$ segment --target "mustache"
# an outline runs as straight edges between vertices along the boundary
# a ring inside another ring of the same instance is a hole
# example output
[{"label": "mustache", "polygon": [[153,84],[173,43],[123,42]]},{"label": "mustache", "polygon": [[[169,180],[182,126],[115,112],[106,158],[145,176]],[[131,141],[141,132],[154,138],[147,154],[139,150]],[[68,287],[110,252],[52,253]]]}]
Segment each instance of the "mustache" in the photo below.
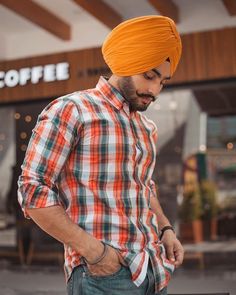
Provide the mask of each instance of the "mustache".
[{"label": "mustache", "polygon": [[136,92],[136,95],[139,97],[143,97],[147,98],[147,97],[152,99],[153,102],[158,98],[156,97],[155,96],[150,94],[151,93],[146,94],[144,93],[140,93]]}]

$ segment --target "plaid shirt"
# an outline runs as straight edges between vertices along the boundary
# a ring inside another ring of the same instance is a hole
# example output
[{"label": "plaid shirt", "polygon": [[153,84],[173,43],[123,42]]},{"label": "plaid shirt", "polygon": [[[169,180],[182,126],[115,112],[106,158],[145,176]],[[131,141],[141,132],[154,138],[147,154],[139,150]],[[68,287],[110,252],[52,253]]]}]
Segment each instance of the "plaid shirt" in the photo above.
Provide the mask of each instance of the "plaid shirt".
[{"label": "plaid shirt", "polygon": [[[151,179],[155,163],[157,132],[155,125],[138,111],[130,113],[128,105],[120,93],[107,82],[104,78],[100,78],[96,88],[71,94],[55,100],[48,105],[41,113],[31,138],[22,167],[22,174],[19,179],[19,200],[23,208],[41,208],[59,204],[63,206],[71,219],[87,232],[115,248],[120,252],[130,269],[134,283],[138,286],[145,280],[149,258],[151,262],[156,280],[156,290],[160,290],[166,286],[174,267],[165,257],[165,250],[158,238],[158,226],[156,217],[150,207],[150,198],[155,196],[155,185]],[[75,267],[82,263],[81,256],[65,244],[65,270],[67,280]]]}]

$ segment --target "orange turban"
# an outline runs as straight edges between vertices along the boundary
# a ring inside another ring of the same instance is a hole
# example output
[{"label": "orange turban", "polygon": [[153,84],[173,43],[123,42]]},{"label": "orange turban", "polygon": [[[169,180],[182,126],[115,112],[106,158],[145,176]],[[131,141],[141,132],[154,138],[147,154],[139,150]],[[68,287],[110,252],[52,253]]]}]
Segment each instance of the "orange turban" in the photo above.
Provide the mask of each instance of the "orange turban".
[{"label": "orange turban", "polygon": [[103,56],[105,61],[113,73],[119,76],[130,76],[143,73],[157,67],[169,58],[171,66],[171,76],[175,71],[180,58],[182,49],[181,40],[174,21],[167,17],[154,15],[152,16],[144,16],[130,19],[120,24],[112,30],[103,43],[102,50]]}]

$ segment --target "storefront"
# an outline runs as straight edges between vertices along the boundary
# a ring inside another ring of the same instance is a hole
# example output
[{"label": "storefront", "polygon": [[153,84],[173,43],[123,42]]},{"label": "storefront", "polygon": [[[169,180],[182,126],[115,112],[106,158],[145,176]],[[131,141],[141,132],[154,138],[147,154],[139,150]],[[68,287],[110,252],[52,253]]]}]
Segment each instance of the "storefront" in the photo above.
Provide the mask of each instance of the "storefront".
[{"label": "storefront", "polygon": [[[109,76],[110,72],[103,59],[100,48],[88,49],[10,61],[0,62],[0,222],[1,236],[3,236],[3,229],[14,227],[18,220],[24,220],[17,201],[17,180],[20,173],[20,169],[31,133],[40,112],[50,101],[58,97],[75,91],[94,87],[101,75]],[[235,29],[224,29],[214,33],[208,32],[191,34],[182,36],[183,44],[183,57],[169,89],[176,87],[187,88],[196,94],[196,89],[198,90],[199,100],[208,101],[201,90],[211,91],[211,95],[214,95],[215,87],[221,79],[224,84],[226,79],[234,79],[233,86],[229,84],[232,90],[235,86],[236,70],[233,62],[236,48],[235,39]],[[179,145],[175,146],[179,139],[185,136],[183,127],[178,129],[174,118],[174,133],[173,140],[166,143],[165,150],[161,155],[159,163],[162,167],[162,175],[159,170],[158,178],[163,186],[159,188],[161,195],[168,196],[169,200],[173,200],[172,212],[176,212],[177,180],[181,179],[181,161],[184,139]],[[223,35],[228,37],[227,54],[223,49],[222,39]],[[29,248],[31,237],[25,236],[25,244]],[[19,241],[16,236],[12,244],[19,248]],[[206,106],[206,112],[211,109],[212,103]],[[178,116],[177,111],[172,109],[171,114]],[[227,86],[224,93],[229,93],[229,87]],[[224,62],[219,62],[219,55]],[[25,247],[22,251],[27,252],[28,251]],[[222,111],[221,107],[215,110]],[[159,110],[155,109],[156,115]],[[202,87],[199,91],[198,87]]]}]

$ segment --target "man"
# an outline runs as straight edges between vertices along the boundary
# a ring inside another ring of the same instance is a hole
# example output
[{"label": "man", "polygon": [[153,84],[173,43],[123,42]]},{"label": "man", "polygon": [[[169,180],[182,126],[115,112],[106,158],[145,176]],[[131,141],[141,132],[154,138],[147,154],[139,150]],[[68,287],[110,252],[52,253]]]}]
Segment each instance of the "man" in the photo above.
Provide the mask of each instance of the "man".
[{"label": "man", "polygon": [[155,163],[155,152],[157,133],[155,125],[142,114],[160,92],[165,82],[171,78],[179,61],[181,53],[181,41],[173,21],[168,18],[160,16],[146,16],[132,19],[122,23],[109,34],[103,45],[102,50],[104,58],[113,73],[109,80],[101,77],[95,89],[77,92],[55,100],[45,108],[39,117],[27,150],[19,182],[19,200],[26,215],[30,217],[43,229],[65,245],[65,266],[68,294],[116,294],[166,294],[166,287],[174,268],[179,266],[183,259],[183,249],[161,208],[155,192],[155,185],[151,179]]}]

